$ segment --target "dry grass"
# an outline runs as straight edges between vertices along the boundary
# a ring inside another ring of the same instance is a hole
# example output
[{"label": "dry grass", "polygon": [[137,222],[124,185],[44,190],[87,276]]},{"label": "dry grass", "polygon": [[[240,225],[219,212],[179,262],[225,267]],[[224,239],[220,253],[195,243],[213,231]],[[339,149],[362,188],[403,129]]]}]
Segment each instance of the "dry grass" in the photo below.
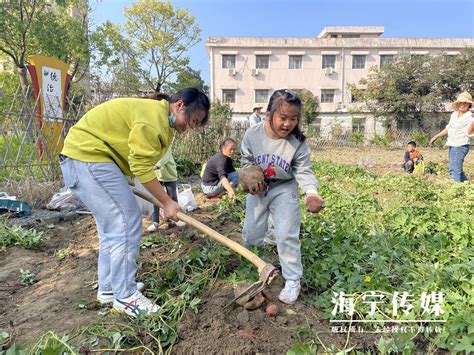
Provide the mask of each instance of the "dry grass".
[{"label": "dry grass", "polygon": [[[349,148],[339,147],[337,148],[328,148],[313,150],[312,157],[314,161],[329,161],[347,164],[361,165],[364,160],[370,160],[373,165],[370,170],[377,174],[393,173],[400,174],[404,173],[401,167],[405,150],[397,149],[388,149],[373,147]],[[448,164],[448,153],[447,149],[431,148],[419,148],[426,162],[442,163],[446,168]],[[467,156],[464,163],[464,170],[470,179],[474,181],[474,152],[470,152]],[[448,177],[448,176],[441,175],[437,178]]]},{"label": "dry grass", "polygon": [[25,178],[20,181],[11,181],[5,182],[0,185],[0,191],[6,192],[10,195],[17,196],[17,198],[25,201],[35,208],[45,208],[45,206],[51,199],[54,193],[58,192],[63,184],[63,179],[49,182],[38,182],[33,178]]},{"label": "dry grass", "polygon": [[[313,150],[313,159],[317,161],[320,160],[328,160],[348,164],[357,164],[363,159],[367,158],[373,161],[376,165],[381,166],[387,165],[400,164],[403,162],[404,150],[399,149],[395,150],[389,150],[375,147],[359,148],[347,148],[342,147],[338,148],[328,148]],[[442,162],[448,162],[448,154],[447,149],[429,148],[420,148],[420,151],[424,157],[425,161]],[[474,153],[471,152],[467,155],[464,166],[474,168]]]}]

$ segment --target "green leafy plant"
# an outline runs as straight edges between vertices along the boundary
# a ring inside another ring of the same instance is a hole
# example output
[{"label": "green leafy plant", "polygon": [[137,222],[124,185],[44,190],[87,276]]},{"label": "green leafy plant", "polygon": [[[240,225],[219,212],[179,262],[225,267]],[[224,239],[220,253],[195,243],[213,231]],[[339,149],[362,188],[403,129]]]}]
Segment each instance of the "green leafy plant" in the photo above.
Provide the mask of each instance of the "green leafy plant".
[{"label": "green leafy plant", "polygon": [[28,353],[35,354],[74,354],[78,353],[73,347],[68,344],[69,338],[68,336],[63,336],[61,339],[55,332],[49,331],[43,335]]},{"label": "green leafy plant", "polygon": [[382,135],[384,136],[376,134],[373,137],[370,141],[373,144],[382,147],[389,147],[392,143],[396,141],[396,137],[392,135],[387,133],[388,134]]},{"label": "green leafy plant", "polygon": [[299,342],[303,343],[304,342],[310,338],[310,330],[308,327],[304,326],[297,326],[294,330],[295,337],[297,338]]},{"label": "green leafy plant", "polygon": [[295,343],[288,349],[286,355],[315,355],[317,352],[317,348],[305,343]]},{"label": "green leafy plant", "polygon": [[180,157],[175,158],[176,165],[179,179],[180,178],[188,177],[190,176],[199,174],[200,169],[200,165],[195,163],[189,159],[185,157],[180,156]]},{"label": "green leafy plant", "polygon": [[36,281],[36,276],[34,273],[27,269],[20,268],[20,282],[26,285],[31,285],[35,283]]},{"label": "green leafy plant", "polygon": [[296,90],[296,92],[300,97],[302,101],[303,107],[303,111],[301,115],[301,119],[303,123],[306,127],[310,127],[314,120],[319,114],[320,106],[319,99],[310,91],[306,89]]},{"label": "green leafy plant", "polygon": [[59,249],[55,251],[54,255],[60,260],[66,259],[67,258],[73,254],[73,253],[70,247],[66,247],[68,248]]},{"label": "green leafy plant", "polygon": [[425,163],[425,173],[433,174],[438,175],[443,175],[447,176],[449,171],[449,170],[448,166],[446,162],[437,162],[429,161]]},{"label": "green leafy plant", "polygon": [[0,350],[1,350],[5,347],[7,347],[10,342],[10,334],[7,332],[2,330],[1,332],[0,330]]},{"label": "green leafy plant", "polygon": [[22,247],[26,249],[37,249],[46,241],[47,237],[42,233],[44,232],[39,232],[34,229],[25,229],[19,226],[15,225],[11,226],[7,225],[5,221],[0,221],[0,250],[6,250],[7,247],[12,246],[18,246]]},{"label": "green leafy plant", "polygon": [[[437,334],[425,332],[424,337],[437,346],[452,351],[468,351],[467,343],[473,340],[468,328],[473,319],[469,306],[472,302],[472,276],[470,270],[474,267],[473,260],[472,237],[474,229],[474,221],[472,214],[474,186],[466,184],[458,185],[440,185],[423,177],[390,175],[376,176],[361,168],[325,162],[319,162],[315,167],[316,176],[330,176],[330,179],[322,179],[320,191],[326,202],[326,209],[317,216],[302,212],[302,255],[304,267],[304,281],[307,288],[319,292],[314,302],[317,306],[327,310],[327,318],[331,317],[333,292],[343,291],[355,297],[359,311],[355,317],[364,319],[369,310],[360,300],[363,293],[376,290],[390,294],[396,291],[405,290],[419,294],[424,291],[435,291],[444,293],[444,312],[441,318],[446,321],[444,328]],[[415,334],[396,334],[378,343],[380,351],[413,351],[415,345],[411,339]],[[426,314],[418,307],[410,312],[411,319],[437,319],[432,315]],[[388,310],[380,309],[374,317],[390,320]]]},{"label": "green leafy plant", "polygon": [[212,120],[216,120],[229,121],[232,117],[233,113],[233,109],[231,107],[229,103],[224,103],[217,99],[218,100],[214,101],[212,105],[211,104],[210,116]]},{"label": "green leafy plant", "polygon": [[358,133],[352,132],[350,137],[350,141],[354,143],[355,144],[359,145],[363,144],[365,139],[364,134],[365,133]]},{"label": "green leafy plant", "polygon": [[428,134],[424,132],[420,131],[416,131],[414,132],[413,132],[410,138],[418,144],[416,145],[423,147],[428,146],[430,138]]}]

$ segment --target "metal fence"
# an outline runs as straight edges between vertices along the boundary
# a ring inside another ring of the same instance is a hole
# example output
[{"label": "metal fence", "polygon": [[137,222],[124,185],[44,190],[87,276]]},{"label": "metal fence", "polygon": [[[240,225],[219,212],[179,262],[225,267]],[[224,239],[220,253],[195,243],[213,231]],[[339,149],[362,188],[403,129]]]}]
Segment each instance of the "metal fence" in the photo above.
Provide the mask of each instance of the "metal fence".
[{"label": "metal fence", "polygon": [[[62,120],[52,117],[48,117],[49,124],[43,124],[41,128],[38,122],[39,118],[36,112],[38,103],[29,92],[23,93],[19,88],[13,97],[0,96],[0,181],[16,181],[26,178],[32,178],[36,181],[53,181],[61,178],[61,174],[58,161],[58,155],[62,147],[62,141],[59,137],[64,137],[71,126],[75,124],[89,108],[88,101],[83,97],[71,97],[62,115]],[[248,123],[232,123],[227,119],[213,119],[206,127],[181,135],[177,135],[172,147],[175,158],[188,160],[195,163],[201,163],[218,151],[220,142],[229,137],[234,138],[239,144],[248,126]],[[414,140],[422,145],[428,143],[428,133],[417,130],[402,130],[386,132],[382,135],[367,134],[367,132],[333,130],[321,132],[315,127],[305,127],[308,145],[313,149],[321,149],[331,147],[357,147],[374,145],[390,148],[401,148],[410,140]]]},{"label": "metal fence", "polygon": [[[62,148],[63,140],[69,128],[76,123],[86,110],[84,98],[71,96],[62,111],[61,118],[50,116],[38,116],[38,110],[39,100],[35,100],[32,91],[23,92],[19,87],[13,95],[0,95],[0,181],[20,180],[26,178],[33,178],[38,181],[51,181],[60,178],[61,174],[58,161],[58,154]],[[58,102],[46,102],[43,104],[58,107]]]}]

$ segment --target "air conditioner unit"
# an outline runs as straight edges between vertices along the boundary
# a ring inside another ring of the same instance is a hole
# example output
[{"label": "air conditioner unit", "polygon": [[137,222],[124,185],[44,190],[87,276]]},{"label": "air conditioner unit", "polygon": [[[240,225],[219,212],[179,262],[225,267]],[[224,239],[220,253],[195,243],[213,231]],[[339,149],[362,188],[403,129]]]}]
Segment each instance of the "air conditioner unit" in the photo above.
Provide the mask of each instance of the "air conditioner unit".
[{"label": "air conditioner unit", "polygon": [[236,75],[236,71],[235,68],[229,68],[228,71],[229,75],[234,76]]},{"label": "air conditioner unit", "polygon": [[259,74],[259,70],[257,69],[252,69],[252,75],[254,76],[258,76]]},{"label": "air conditioner unit", "polygon": [[342,110],[346,109],[346,105],[345,105],[341,102],[340,101],[337,105],[337,110]]},{"label": "air conditioner unit", "polygon": [[335,69],[331,67],[327,68],[324,69],[324,74],[326,75],[330,75],[334,73],[335,73]]}]

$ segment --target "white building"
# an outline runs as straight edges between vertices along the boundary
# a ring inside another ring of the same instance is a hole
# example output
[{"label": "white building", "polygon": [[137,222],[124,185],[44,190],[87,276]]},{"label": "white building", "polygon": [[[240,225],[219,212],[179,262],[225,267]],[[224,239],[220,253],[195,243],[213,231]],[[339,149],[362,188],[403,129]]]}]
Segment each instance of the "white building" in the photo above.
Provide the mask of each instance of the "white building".
[{"label": "white building", "polygon": [[402,54],[422,55],[426,54],[435,55],[456,55],[465,47],[474,46],[474,40],[470,38],[461,39],[421,38],[382,38],[384,26],[338,26],[324,28],[317,38],[261,38],[239,37],[214,37],[208,38],[206,45],[210,60],[210,95],[213,100],[218,99],[231,105],[236,117],[247,117],[254,103],[266,103],[273,90],[281,88],[298,89],[307,89],[319,98],[322,124],[324,124],[325,117],[333,121],[336,117],[342,126],[353,125],[347,111],[355,104],[347,84],[358,83],[360,79],[367,77],[370,67],[381,66]]}]

